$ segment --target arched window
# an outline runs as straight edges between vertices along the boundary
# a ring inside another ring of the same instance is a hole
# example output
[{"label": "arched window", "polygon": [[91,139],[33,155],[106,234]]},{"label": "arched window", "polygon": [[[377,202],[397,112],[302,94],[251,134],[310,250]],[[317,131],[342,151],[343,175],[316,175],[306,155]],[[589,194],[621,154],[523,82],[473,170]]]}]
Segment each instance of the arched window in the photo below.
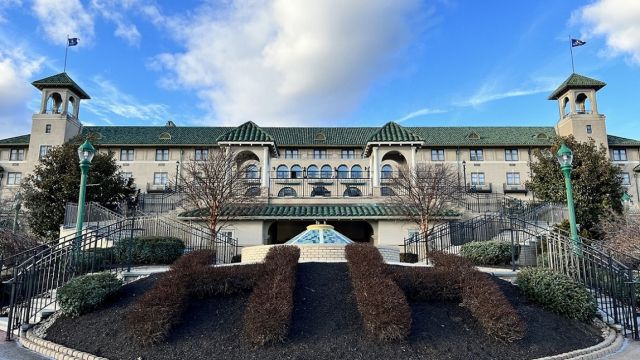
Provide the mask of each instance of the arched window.
[{"label": "arched window", "polygon": [[362,170],[361,166],[357,165],[353,165],[351,169],[351,178],[362,178]]},{"label": "arched window", "polygon": [[62,98],[60,94],[56,92],[53,92],[49,97],[47,101],[47,103],[45,111],[47,113],[56,114],[60,113],[61,108],[62,104]]},{"label": "arched window", "polygon": [[328,197],[332,194],[331,193],[326,187],[321,186],[318,186],[314,187],[311,193],[311,197],[317,197],[319,196],[324,197]]},{"label": "arched window", "polygon": [[392,188],[388,187],[382,187],[380,188],[381,192],[381,196],[394,196],[395,194],[395,193]]},{"label": "arched window", "polygon": [[362,192],[357,188],[353,187],[348,187],[344,192],[343,196],[344,195],[346,197],[357,197],[362,196]]},{"label": "arched window", "polygon": [[569,100],[568,96],[567,98],[566,96],[562,101],[562,110],[563,116],[565,116],[569,114],[570,110],[568,106]]},{"label": "arched window", "polygon": [[285,165],[281,165],[277,167],[276,176],[278,178],[288,178],[289,176],[289,170],[287,166]]},{"label": "arched window", "polygon": [[260,196],[261,192],[260,188],[256,186],[254,187],[250,187],[246,190],[245,195],[245,196],[250,197],[256,197]]},{"label": "arched window", "polygon": [[314,179],[319,177],[319,173],[318,168],[316,165],[310,165],[307,169],[307,177],[310,178]]},{"label": "arched window", "polygon": [[392,178],[393,170],[391,165],[385,164],[387,165],[382,166],[381,171],[381,178],[384,179],[388,179]]},{"label": "arched window", "polygon": [[331,178],[332,176],[332,170],[331,166],[327,165],[323,165],[321,169],[321,177],[324,178]]},{"label": "arched window", "polygon": [[589,100],[586,94],[582,93],[581,93],[576,96],[576,112],[579,114],[583,114],[590,113],[591,108],[590,110]]},{"label": "arched window", "polygon": [[296,191],[293,188],[289,187],[283,187],[278,193],[278,197],[296,197],[297,195]]},{"label": "arched window", "polygon": [[75,98],[72,96],[69,97],[69,102],[68,109],[67,113],[71,115],[75,116],[75,112],[76,104]]},{"label": "arched window", "polygon": [[250,165],[248,165],[245,170],[245,177],[248,179],[258,179],[259,177],[258,167],[256,165],[252,164]]},{"label": "arched window", "polygon": [[303,176],[303,172],[301,166],[297,165],[295,165],[291,167],[291,178],[296,179],[301,179]]},{"label": "arched window", "polygon": [[348,178],[349,174],[349,168],[345,165],[340,165],[337,169],[337,178],[342,178],[340,179]]}]

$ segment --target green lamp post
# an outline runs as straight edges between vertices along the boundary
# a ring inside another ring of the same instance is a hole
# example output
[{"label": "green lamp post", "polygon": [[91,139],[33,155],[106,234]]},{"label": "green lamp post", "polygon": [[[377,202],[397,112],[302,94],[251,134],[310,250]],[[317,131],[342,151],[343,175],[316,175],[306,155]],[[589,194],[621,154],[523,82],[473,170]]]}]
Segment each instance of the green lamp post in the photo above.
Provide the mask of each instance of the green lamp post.
[{"label": "green lamp post", "polygon": [[576,221],[575,210],[571,180],[571,177],[573,154],[570,148],[563,143],[556,155],[560,165],[561,170],[564,176],[566,189],[567,204],[569,213],[569,218],[571,234],[571,238],[575,253],[578,254],[581,252],[581,239],[578,237]]},{"label": "green lamp post", "polygon": [[78,234],[78,242],[80,241],[82,232],[85,207],[86,188],[87,184],[88,174],[91,163],[96,151],[88,139],[78,148],[79,164],[81,171],[81,178],[78,201],[78,208],[76,226],[76,234]]}]

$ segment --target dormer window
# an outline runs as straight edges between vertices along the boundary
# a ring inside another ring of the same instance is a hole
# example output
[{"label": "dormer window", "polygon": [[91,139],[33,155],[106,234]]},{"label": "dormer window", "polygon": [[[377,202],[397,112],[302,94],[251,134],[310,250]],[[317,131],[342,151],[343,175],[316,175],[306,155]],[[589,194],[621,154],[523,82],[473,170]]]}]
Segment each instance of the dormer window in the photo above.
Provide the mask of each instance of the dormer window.
[{"label": "dormer window", "polygon": [[478,140],[480,139],[480,135],[476,132],[472,132],[468,135],[468,139],[474,140]]},{"label": "dormer window", "polygon": [[326,135],[322,132],[318,132],[314,137],[314,141],[319,142],[325,142],[326,140]]},{"label": "dormer window", "polygon": [[539,133],[539,134],[535,136],[538,139],[547,139],[550,137],[547,134],[543,133]]},{"label": "dormer window", "polygon": [[171,134],[168,133],[168,132],[164,132],[160,134],[159,139],[162,140],[170,140],[172,138]]}]

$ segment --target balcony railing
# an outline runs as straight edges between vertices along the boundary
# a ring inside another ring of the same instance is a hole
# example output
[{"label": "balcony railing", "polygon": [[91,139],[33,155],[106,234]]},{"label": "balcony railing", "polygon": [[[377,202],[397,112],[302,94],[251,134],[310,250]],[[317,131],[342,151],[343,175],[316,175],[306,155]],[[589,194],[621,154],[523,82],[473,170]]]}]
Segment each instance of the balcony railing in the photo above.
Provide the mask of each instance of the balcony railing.
[{"label": "balcony railing", "polygon": [[351,154],[329,153],[321,153],[305,152],[301,152],[303,153],[285,154],[280,158],[289,159],[316,160],[337,159],[350,160],[361,159],[361,156],[358,154]]},{"label": "balcony railing", "polygon": [[270,178],[269,196],[276,198],[301,198],[352,197],[372,196],[371,181],[369,178],[340,178],[335,177],[331,178]]},{"label": "balcony railing", "polygon": [[468,183],[467,186],[468,191],[472,193],[491,193],[492,191],[492,184],[490,183],[478,184]]},{"label": "balcony railing", "polygon": [[509,184],[503,183],[503,191],[505,194],[508,193],[522,193],[526,194],[528,192],[525,185],[519,184]]}]

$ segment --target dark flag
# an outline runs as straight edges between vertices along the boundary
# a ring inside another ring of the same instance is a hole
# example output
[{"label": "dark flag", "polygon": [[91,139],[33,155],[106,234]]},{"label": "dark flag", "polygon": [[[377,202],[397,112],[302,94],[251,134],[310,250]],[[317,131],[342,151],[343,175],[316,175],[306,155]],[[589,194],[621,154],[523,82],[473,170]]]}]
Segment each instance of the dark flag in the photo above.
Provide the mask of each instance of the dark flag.
[{"label": "dark flag", "polygon": [[78,38],[68,38],[68,46],[74,46],[78,45]]},{"label": "dark flag", "polygon": [[578,39],[571,39],[571,45],[572,47],[576,47],[581,46],[586,44],[586,42]]}]

